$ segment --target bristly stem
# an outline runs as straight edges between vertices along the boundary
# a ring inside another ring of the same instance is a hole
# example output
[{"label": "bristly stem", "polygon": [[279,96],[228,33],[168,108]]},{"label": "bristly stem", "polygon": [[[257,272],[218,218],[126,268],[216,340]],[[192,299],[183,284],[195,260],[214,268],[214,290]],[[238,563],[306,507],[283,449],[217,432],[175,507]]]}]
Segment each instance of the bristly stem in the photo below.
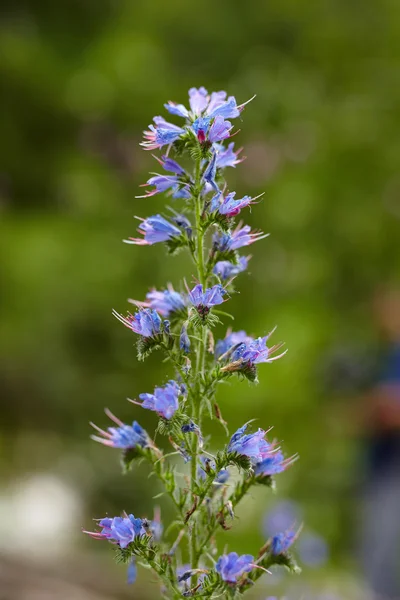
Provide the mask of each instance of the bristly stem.
[{"label": "bristly stem", "polygon": [[[195,209],[196,253],[196,263],[198,274],[198,279],[204,290],[207,283],[204,266],[204,232],[201,227],[202,209],[203,211],[201,189],[201,163],[202,159],[201,154],[196,158],[194,195]],[[201,418],[202,414],[201,399],[201,376],[204,372],[205,360],[205,354],[207,335],[207,329],[204,325],[201,341],[199,340],[197,346],[196,369],[196,397],[193,403],[193,421],[201,428]],[[198,456],[199,443],[197,436],[193,436],[193,445],[191,471],[191,493],[193,502],[197,484]],[[199,552],[197,545],[197,530],[196,519],[193,519],[190,540],[190,554],[191,568],[195,570],[198,566]],[[194,577],[194,585],[196,582],[196,577]]]}]

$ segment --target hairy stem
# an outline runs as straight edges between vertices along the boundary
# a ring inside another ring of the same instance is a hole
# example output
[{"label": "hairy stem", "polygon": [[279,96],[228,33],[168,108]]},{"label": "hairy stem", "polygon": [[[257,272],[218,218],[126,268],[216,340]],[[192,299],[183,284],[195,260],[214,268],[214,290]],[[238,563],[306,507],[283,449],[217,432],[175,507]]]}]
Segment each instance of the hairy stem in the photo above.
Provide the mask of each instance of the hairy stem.
[{"label": "hairy stem", "polygon": [[[205,272],[204,257],[204,232],[201,225],[201,221],[203,208],[203,203],[201,193],[202,188],[201,181],[201,155],[196,159],[195,176],[195,192],[194,196],[195,208],[196,250],[195,258],[198,274],[198,279],[205,291],[207,283]],[[193,402],[193,421],[201,428],[202,407],[201,380],[204,372],[206,347],[207,341],[207,329],[204,325],[201,339],[197,345],[196,372],[196,397]],[[197,483],[199,441],[197,436],[193,436],[191,475],[191,491],[193,502]],[[199,557],[197,543],[197,526],[196,519],[193,519],[190,540],[190,554],[191,568],[195,570],[198,566]],[[194,584],[195,586],[197,577],[194,577]]]}]

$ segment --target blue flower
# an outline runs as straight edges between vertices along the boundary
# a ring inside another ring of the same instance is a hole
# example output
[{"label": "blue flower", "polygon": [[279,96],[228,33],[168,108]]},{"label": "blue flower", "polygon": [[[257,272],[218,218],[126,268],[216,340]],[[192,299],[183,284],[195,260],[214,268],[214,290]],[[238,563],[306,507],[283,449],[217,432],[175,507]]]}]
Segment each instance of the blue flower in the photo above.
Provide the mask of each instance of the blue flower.
[{"label": "blue flower", "polygon": [[186,175],[186,172],[176,161],[165,155],[164,155],[160,158],[154,155],[154,157],[166,171],[172,172],[176,174],[177,175]]},{"label": "blue flower", "polygon": [[191,345],[189,337],[187,333],[187,327],[185,323],[182,326],[180,334],[180,348],[184,353],[188,354],[190,351],[190,347]]},{"label": "blue flower", "polygon": [[193,115],[201,115],[205,109],[208,106],[209,100],[207,91],[203,86],[198,89],[193,87],[189,91],[189,102],[191,110]]},{"label": "blue flower", "polygon": [[209,184],[215,191],[219,193],[219,189],[217,184],[215,180],[216,174],[216,164],[217,156],[216,152],[213,152],[212,157],[204,172],[203,178],[205,182]]},{"label": "blue flower", "polygon": [[146,530],[144,529],[142,520],[134,517],[135,516],[131,514],[124,517],[104,518],[99,521],[99,524],[102,529],[101,532],[85,532],[97,539],[106,539],[118,545],[123,549],[127,547],[135,538],[146,534]]},{"label": "blue flower", "polygon": [[232,125],[229,121],[225,121],[223,117],[217,116],[214,120],[209,130],[208,135],[208,140],[211,142],[218,142],[230,137],[230,130],[232,129]]},{"label": "blue flower", "polygon": [[216,117],[214,120],[209,117],[199,117],[192,123],[192,128],[200,143],[204,143],[207,140],[212,143],[221,141],[229,137],[232,126],[230,122],[223,119],[223,117]]},{"label": "blue flower", "polygon": [[192,225],[185,215],[177,213],[175,213],[175,218],[174,216],[173,220],[178,226],[179,227],[184,230],[189,238],[191,237],[192,233]]},{"label": "blue flower", "polygon": [[286,351],[276,356],[271,357],[273,353],[282,348],[282,343],[277,344],[269,348],[266,343],[273,331],[266,336],[257,338],[248,343],[243,343],[235,349],[231,356],[232,361],[240,361],[245,364],[247,363],[253,365],[261,363],[271,362],[280,358],[286,353]]},{"label": "blue flower", "polygon": [[162,193],[170,189],[174,189],[178,187],[179,180],[178,176],[157,175],[158,174],[148,179],[148,180],[144,185],[143,183],[141,187],[154,186],[154,189],[146,191],[147,192],[143,195],[136,196],[136,198],[145,198],[153,196],[159,193]]},{"label": "blue flower", "polygon": [[144,141],[140,144],[147,150],[153,150],[162,147],[162,146],[171,144],[177,140],[181,135],[185,133],[184,129],[170,123],[161,117],[154,117],[153,120],[157,126],[149,125],[149,130],[144,132]]},{"label": "blue flower", "polygon": [[182,433],[188,434],[189,433],[193,433],[198,437],[199,441],[199,447],[202,448],[204,440],[200,429],[198,425],[197,425],[192,421],[189,422],[189,423],[182,425],[181,429]]},{"label": "blue flower", "polygon": [[216,202],[212,202],[210,208],[210,212],[217,210],[221,214],[229,218],[235,216],[240,213],[241,209],[251,205],[254,201],[256,199],[249,196],[245,196],[240,199],[235,199],[236,192],[231,192],[225,197],[221,194],[218,198]]},{"label": "blue flower", "polygon": [[279,448],[274,447],[274,444],[272,444],[269,452],[263,459],[263,460],[255,464],[254,469],[255,475],[261,477],[268,476],[272,476],[280,473],[286,470],[297,458],[297,456],[285,459],[283,454]]},{"label": "blue flower", "polygon": [[242,330],[238,332],[234,332],[228,331],[226,337],[222,340],[218,340],[216,344],[215,351],[215,357],[218,358],[224,355],[230,350],[234,349],[238,344],[245,343],[250,343],[253,339],[252,337],[247,335],[245,331]]},{"label": "blue flower", "polygon": [[140,245],[150,245],[161,242],[164,242],[181,235],[181,231],[174,225],[158,214],[144,219],[137,217],[141,222],[138,228],[139,233],[143,234],[144,238],[129,238],[128,240],[124,240],[126,243]]},{"label": "blue flower", "polygon": [[231,142],[226,149],[222,144],[215,143],[214,146],[217,152],[217,156],[216,163],[217,168],[235,167],[238,164],[244,160],[244,158],[240,159],[238,157],[242,150],[241,148],[235,152],[233,149],[235,143]]},{"label": "blue flower", "polygon": [[181,104],[177,104],[171,101],[167,102],[169,103],[164,104],[164,106],[168,111],[171,114],[185,118],[189,118],[189,113],[185,106]]},{"label": "blue flower", "polygon": [[160,317],[156,311],[152,309],[141,309],[133,315],[129,314],[125,318],[114,310],[113,315],[128,328],[145,338],[155,337],[161,333],[161,326],[162,322]]},{"label": "blue flower", "polygon": [[183,198],[187,199],[191,197],[189,189],[190,179],[183,168],[174,160],[166,156],[159,158],[155,156],[154,157],[166,171],[174,173],[174,175],[164,175],[156,174],[149,178],[147,182],[140,187],[154,186],[153,190],[147,190],[145,194],[136,196],[136,198],[145,198],[171,190],[173,198]]},{"label": "blue flower", "polygon": [[224,103],[219,103],[210,110],[207,111],[210,117],[215,117],[220,116],[224,118],[237,118],[240,114],[239,108],[238,108],[235,97],[232,96],[227,99],[229,100],[222,102]]},{"label": "blue flower", "polygon": [[142,400],[142,403],[130,400],[136,404],[138,404],[144,408],[157,412],[159,415],[166,419],[170,419],[179,408],[179,403],[178,398],[181,393],[180,386],[175,381],[171,380],[163,387],[156,387],[153,394],[145,393],[139,395],[140,400]]},{"label": "blue flower", "polygon": [[178,292],[174,290],[173,286],[169,284],[166,290],[159,291],[155,289],[146,294],[146,306],[147,306],[155,310],[164,317],[169,317],[169,316],[186,310],[186,300],[184,296]]},{"label": "blue flower", "polygon": [[224,302],[223,296],[226,294],[226,290],[219,284],[207,289],[203,293],[203,287],[201,284],[197,284],[189,293],[189,298],[192,303],[197,309],[201,314],[208,312],[211,307],[220,304]]},{"label": "blue flower", "polygon": [[218,276],[223,280],[226,280],[246,270],[248,266],[249,257],[243,256],[239,258],[239,263],[237,264],[227,261],[221,261],[217,262],[213,269],[213,273]]},{"label": "blue flower", "polygon": [[246,554],[239,556],[236,552],[232,552],[227,555],[222,555],[218,560],[216,566],[216,570],[220,575],[223,580],[229,583],[236,583],[239,578],[245,573],[250,572],[254,567],[254,556]]},{"label": "blue flower", "polygon": [[279,533],[272,537],[271,544],[271,553],[274,555],[278,555],[286,553],[287,551],[295,541],[298,537],[299,531],[290,530],[290,529],[285,532]]},{"label": "blue flower", "polygon": [[214,249],[223,252],[236,250],[244,246],[247,246],[259,240],[266,238],[270,234],[264,234],[261,232],[251,232],[251,227],[247,225],[243,226],[240,222],[236,229],[230,233],[216,233],[213,238]]},{"label": "blue flower", "polygon": [[132,556],[129,563],[127,571],[127,583],[130,585],[134,583],[135,583],[137,576],[137,569],[135,556]]},{"label": "blue flower", "polygon": [[189,91],[189,101],[191,113],[184,105],[175,103],[170,101],[163,106],[172,114],[186,118],[195,118],[202,115],[213,117],[222,116],[226,118],[234,118],[238,117],[244,108],[254,97],[241,105],[237,105],[236,100],[232,95],[226,100],[227,93],[224,91],[212,92],[210,96],[204,87],[197,88],[191,88]]},{"label": "blue flower", "polygon": [[93,423],[91,423],[92,427],[98,431],[102,437],[94,435],[90,436],[93,440],[101,443],[106,446],[125,450],[134,448],[138,446],[144,448],[151,446],[151,441],[146,431],[135,421],[133,421],[132,426],[125,424],[114,415],[106,408],[106,415],[119,426],[107,428],[107,431],[101,429]]},{"label": "blue flower", "polygon": [[245,433],[249,424],[245,424],[244,426],[238,429],[232,437],[227,447],[227,451],[249,457],[253,463],[261,462],[268,453],[269,453],[271,445],[264,439],[267,432],[260,428],[257,432],[249,434]]}]

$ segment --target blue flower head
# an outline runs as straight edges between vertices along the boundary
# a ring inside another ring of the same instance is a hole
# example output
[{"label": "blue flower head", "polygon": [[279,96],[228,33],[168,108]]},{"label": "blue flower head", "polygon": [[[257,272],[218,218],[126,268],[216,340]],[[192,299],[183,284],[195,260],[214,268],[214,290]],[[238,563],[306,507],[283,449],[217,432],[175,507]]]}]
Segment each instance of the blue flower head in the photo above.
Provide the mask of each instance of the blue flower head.
[{"label": "blue flower head", "polygon": [[218,276],[223,280],[227,280],[237,275],[246,270],[248,266],[248,262],[250,257],[241,256],[237,265],[229,261],[220,261],[216,263],[213,269],[213,273]]},{"label": "blue flower head", "polygon": [[246,332],[242,330],[237,332],[233,332],[229,329],[226,336],[223,340],[218,340],[215,347],[215,357],[218,358],[226,354],[229,350],[233,350],[236,346],[242,343],[249,343],[254,339],[250,336],[248,336]]},{"label": "blue flower head", "polygon": [[151,245],[156,243],[168,241],[175,237],[179,237],[181,235],[181,231],[174,225],[158,214],[144,219],[136,217],[141,222],[138,228],[139,233],[143,234],[144,238],[128,238],[128,240],[124,240],[126,243],[140,245]]},{"label": "blue flower head", "polygon": [[215,180],[216,176],[217,162],[217,156],[216,152],[213,152],[212,157],[206,168],[204,172],[203,178],[205,182],[209,184],[217,193],[219,193],[219,189],[217,184]]},{"label": "blue flower head", "polygon": [[184,296],[178,292],[174,290],[173,286],[169,284],[166,290],[159,291],[153,288],[146,296],[147,305],[151,308],[155,310],[164,317],[168,317],[174,314],[177,314],[186,310],[186,300]]},{"label": "blue flower head", "polygon": [[297,458],[297,456],[293,456],[287,459],[283,455],[282,451],[273,444],[271,444],[270,452],[259,462],[255,463],[254,469],[255,475],[259,477],[272,476],[280,473],[286,470]]},{"label": "blue flower head", "polygon": [[300,531],[295,531],[291,529],[286,531],[279,533],[272,537],[271,544],[271,554],[276,555],[285,554],[298,537]]},{"label": "blue flower head", "polygon": [[156,387],[153,394],[144,393],[139,395],[140,400],[142,400],[142,403],[133,402],[138,404],[145,408],[153,411],[157,413],[165,419],[170,419],[179,408],[179,403],[178,399],[181,392],[180,386],[175,381],[171,380],[164,387]]},{"label": "blue flower head", "polygon": [[144,132],[144,141],[140,144],[147,150],[152,150],[174,143],[181,135],[185,133],[184,129],[170,123],[161,117],[154,117],[153,122],[154,120],[155,125],[150,125],[148,130]]},{"label": "blue flower head", "polygon": [[272,362],[282,357],[286,352],[286,351],[276,356],[272,356],[276,351],[282,348],[283,344],[280,343],[270,347],[267,346],[267,342],[273,331],[266,336],[258,338],[247,343],[242,343],[236,348],[232,354],[231,359],[234,362],[239,362],[243,365],[256,365],[260,363],[265,363]]},{"label": "blue flower head", "polygon": [[150,177],[146,183],[141,186],[144,187],[152,186],[153,190],[149,190],[143,195],[136,196],[136,198],[147,198],[166,191],[170,189],[174,189],[178,184],[179,180],[178,176],[162,175],[157,175]]},{"label": "blue flower head", "polygon": [[129,313],[125,318],[117,312],[113,310],[113,315],[128,328],[145,338],[153,338],[161,334],[162,321],[157,311],[153,309],[146,308],[138,310],[134,315]]},{"label": "blue flower head", "polygon": [[131,514],[124,517],[104,518],[99,521],[99,525],[103,529],[99,532],[85,532],[97,539],[105,539],[110,541],[115,544],[119,545],[122,549],[126,548],[135,538],[146,534],[142,520],[134,517],[135,516]]},{"label": "blue flower head", "polygon": [[184,105],[175,103],[171,101],[164,105],[170,114],[193,120],[200,116],[207,116],[211,118],[215,118],[219,116],[226,118],[237,118],[246,106],[254,97],[241,105],[237,105],[235,97],[231,96],[226,100],[227,94],[225,91],[212,92],[210,96],[204,87],[199,88],[191,88],[189,91],[189,98],[190,112]]},{"label": "blue flower head", "polygon": [[197,307],[205,307],[210,308],[215,305],[218,305],[224,302],[223,296],[226,292],[223,287],[219,284],[207,289],[203,292],[203,287],[201,284],[197,284],[189,293],[189,298],[193,305]]},{"label": "blue flower head", "polygon": [[247,246],[259,240],[263,239],[269,235],[261,232],[252,232],[250,226],[246,225],[242,227],[240,222],[236,229],[230,233],[218,233],[214,234],[213,241],[214,250],[221,252],[226,252],[236,250],[242,247]]},{"label": "blue flower head", "polygon": [[190,339],[187,333],[187,327],[185,323],[182,326],[180,334],[180,348],[184,353],[188,354],[190,352],[191,342],[190,344]]},{"label": "blue flower head", "polygon": [[263,460],[270,450],[270,444],[264,439],[267,432],[261,429],[254,433],[248,434],[245,433],[249,424],[245,424],[234,433],[228,445],[227,450],[229,452],[236,453],[250,458],[254,464]]},{"label": "blue flower head", "polygon": [[256,199],[249,196],[245,196],[240,199],[235,199],[236,192],[231,192],[227,196],[223,197],[221,194],[216,201],[211,204],[210,208],[210,212],[218,210],[219,214],[223,215],[228,218],[233,217],[240,213],[241,209],[251,205],[254,201]]},{"label": "blue flower head", "polygon": [[106,446],[125,450],[140,447],[145,448],[151,446],[151,441],[146,431],[135,421],[131,425],[127,425],[106,409],[106,413],[109,418],[116,423],[117,427],[109,427],[106,432],[91,422],[92,427],[100,434],[100,436],[92,435],[91,438],[96,441],[101,443]]},{"label": "blue flower head", "polygon": [[231,583],[236,583],[239,578],[245,573],[250,572],[254,567],[254,557],[248,554],[239,556],[236,552],[232,552],[227,555],[222,555],[218,560],[216,566],[216,570],[224,581]]},{"label": "blue flower head", "polygon": [[221,144],[214,143],[214,147],[217,152],[216,167],[222,169],[228,167],[234,167],[238,164],[244,160],[244,158],[239,159],[239,155],[242,151],[242,147],[236,151],[234,151],[234,142],[230,142],[226,148]]}]

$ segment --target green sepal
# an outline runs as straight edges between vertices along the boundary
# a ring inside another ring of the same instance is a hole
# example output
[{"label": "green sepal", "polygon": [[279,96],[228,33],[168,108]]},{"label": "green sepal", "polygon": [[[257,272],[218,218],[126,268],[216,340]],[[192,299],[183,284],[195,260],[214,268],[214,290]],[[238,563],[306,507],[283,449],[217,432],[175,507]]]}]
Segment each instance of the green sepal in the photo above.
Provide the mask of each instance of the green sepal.
[{"label": "green sepal", "polygon": [[146,337],[140,336],[137,342],[137,356],[139,361],[143,361],[146,358],[155,350],[160,348],[163,342],[163,336],[160,334],[153,337]]}]

